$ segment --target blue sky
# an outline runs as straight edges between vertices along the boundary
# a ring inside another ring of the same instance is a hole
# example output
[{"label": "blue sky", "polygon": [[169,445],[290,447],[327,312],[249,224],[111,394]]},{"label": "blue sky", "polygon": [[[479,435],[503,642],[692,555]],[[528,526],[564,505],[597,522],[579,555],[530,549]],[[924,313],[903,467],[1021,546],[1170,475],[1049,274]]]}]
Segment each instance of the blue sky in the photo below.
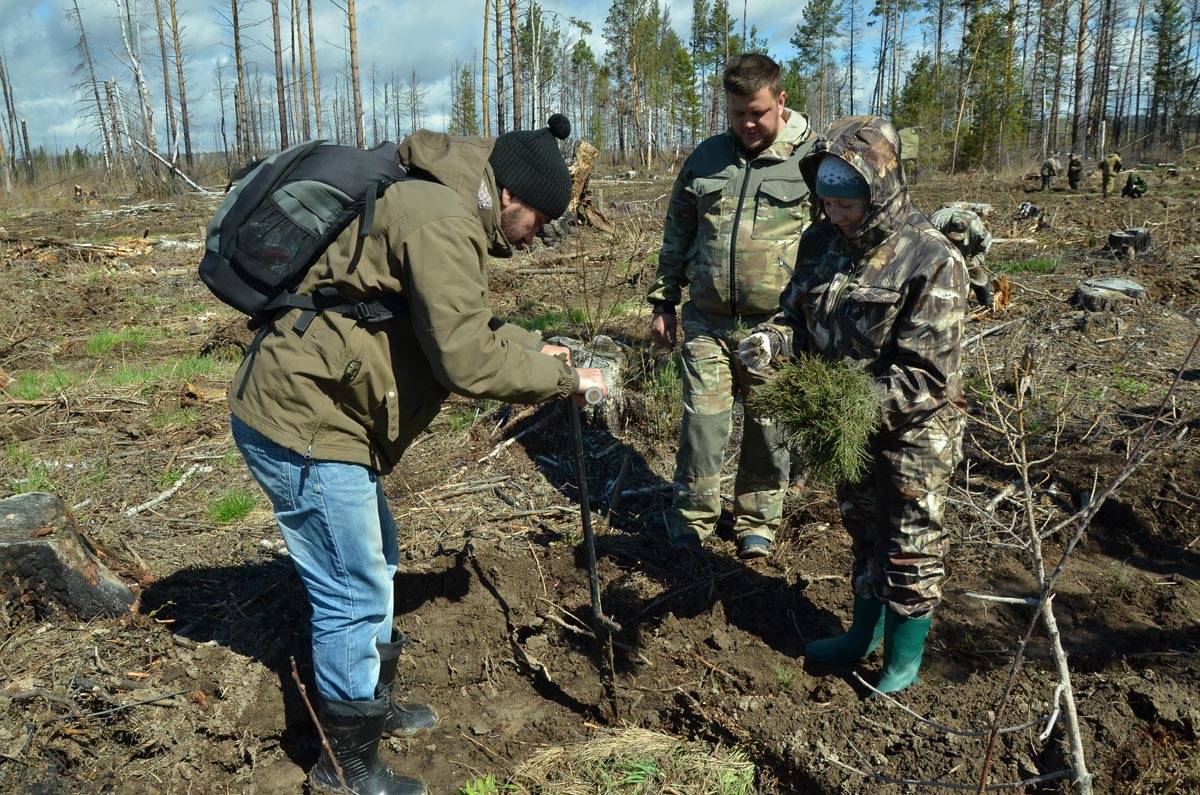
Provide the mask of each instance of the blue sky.
[{"label": "blue sky", "polygon": [[[76,31],[67,18],[70,0],[44,0],[36,3],[0,0],[0,46],[6,54],[19,115],[27,119],[32,144],[60,149],[94,140],[90,122],[80,120],[80,92],[76,91]],[[426,126],[439,128],[449,94],[447,78],[455,60],[469,60],[482,45],[481,0],[443,0],[434,3],[409,0],[358,0],[360,51],[365,86],[374,65],[381,81],[394,72],[398,78],[414,68],[428,90]],[[216,144],[214,125],[218,114],[213,71],[232,60],[231,38],[226,21],[229,0],[177,0],[185,36],[186,73],[192,122],[202,127],[193,133],[196,149],[212,149]],[[101,80],[116,75],[124,88],[133,86],[124,58],[114,0],[78,0]],[[748,21],[770,40],[775,56],[790,57],[792,49],[788,41],[802,15],[803,3],[778,0],[747,0]],[[343,74],[344,17],[331,0],[313,0],[323,85],[334,73]],[[268,83],[274,83],[268,0],[240,0],[241,16],[255,45],[252,56]],[[162,129],[160,69],[152,0],[129,0],[140,3],[144,63],[151,93],[158,105],[155,125]],[[599,54],[604,48],[600,35],[609,0],[544,0],[543,8],[589,20],[594,25],[590,43]],[[686,38],[690,29],[691,0],[675,0],[669,3],[673,27]],[[742,4],[736,0],[730,4],[740,23]]]}]

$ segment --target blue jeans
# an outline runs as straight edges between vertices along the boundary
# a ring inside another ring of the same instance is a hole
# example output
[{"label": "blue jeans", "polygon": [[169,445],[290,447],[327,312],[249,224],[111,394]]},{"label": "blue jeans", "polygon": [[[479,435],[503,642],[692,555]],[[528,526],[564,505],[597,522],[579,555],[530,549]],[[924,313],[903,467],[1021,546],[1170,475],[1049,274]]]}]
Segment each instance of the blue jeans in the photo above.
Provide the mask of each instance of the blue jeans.
[{"label": "blue jeans", "polygon": [[387,507],[378,474],[367,466],[308,458],[275,443],[235,417],[231,418],[234,439],[251,473],[269,497],[290,556],[307,592],[312,611],[312,656],[318,694],[328,700],[357,701],[374,699],[379,675],[379,655],[375,644],[391,642],[393,607],[393,579],[399,556],[395,524]]}]

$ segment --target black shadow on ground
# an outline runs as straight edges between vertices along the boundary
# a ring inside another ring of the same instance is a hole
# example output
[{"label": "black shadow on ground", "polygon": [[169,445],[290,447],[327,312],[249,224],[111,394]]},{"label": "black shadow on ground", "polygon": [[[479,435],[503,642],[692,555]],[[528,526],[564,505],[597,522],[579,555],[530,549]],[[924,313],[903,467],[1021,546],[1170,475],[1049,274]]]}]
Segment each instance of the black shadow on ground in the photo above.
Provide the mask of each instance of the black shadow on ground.
[{"label": "black shadow on ground", "polygon": [[[172,633],[198,644],[213,641],[231,651],[256,660],[277,674],[283,698],[284,732],[280,739],[282,749],[294,763],[307,769],[316,761],[319,751],[311,720],[292,675],[291,658],[295,658],[301,679],[316,707],[309,632],[310,612],[304,588],[289,558],[281,556],[272,560],[227,566],[183,568],[151,584],[142,592],[139,611],[160,621],[173,621]],[[452,569],[426,573],[396,572],[395,591],[397,617],[417,609],[425,602],[440,598],[457,601],[465,596],[470,586],[470,575],[460,559]]]},{"label": "black shadow on ground", "polygon": [[[602,422],[589,422],[584,411],[583,442],[598,559],[608,558],[624,570],[639,570],[666,587],[665,593],[649,601],[617,582],[602,584],[602,603],[607,614],[623,627],[615,639],[634,649],[642,647],[642,632],[655,626],[667,612],[684,619],[712,612],[719,603],[728,623],[759,638],[772,649],[793,657],[800,657],[804,640],[799,627],[836,631],[840,625],[831,612],[816,607],[803,593],[804,583],[794,585],[733,557],[733,544],[719,552],[714,539],[698,551],[680,552],[669,547],[663,517],[669,504],[671,484],[654,473],[637,447],[614,436]],[[567,413],[564,409],[539,433],[520,440],[547,481],[576,505],[579,501],[575,460]],[[622,493],[617,511],[609,511],[609,496],[625,455],[629,457],[629,472]],[[581,528],[572,535],[581,582],[587,578]],[[577,616],[589,616],[590,605],[570,605]],[[632,659],[623,659],[622,666],[632,666]]]}]

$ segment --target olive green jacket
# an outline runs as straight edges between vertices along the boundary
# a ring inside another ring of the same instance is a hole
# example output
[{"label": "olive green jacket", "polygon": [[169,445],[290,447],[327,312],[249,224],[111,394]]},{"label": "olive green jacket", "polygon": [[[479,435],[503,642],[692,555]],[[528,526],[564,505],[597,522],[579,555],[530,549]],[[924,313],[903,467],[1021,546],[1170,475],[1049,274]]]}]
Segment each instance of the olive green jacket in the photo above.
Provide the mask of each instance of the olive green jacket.
[{"label": "olive green jacket", "polygon": [[395,183],[378,199],[372,233],[360,242],[358,221],[352,222],[307,273],[296,292],[305,293],[332,286],[350,303],[400,295],[394,319],[368,324],[334,312],[319,313],[302,334],[293,327],[301,311],[292,310],[267,327],[242,364],[228,391],[232,414],[278,444],[311,458],[363,464],[385,474],[392,469],[413,439],[431,423],[448,393],[520,403],[534,403],[571,394],[577,381],[573,370],[557,359],[540,353],[541,336],[495,319],[490,309],[484,268],[489,255],[511,256],[511,248],[501,232],[498,191],[488,159],[494,141],[419,131],[401,143],[401,161],[417,179]]},{"label": "olive green jacket", "polygon": [[691,303],[703,313],[725,316],[762,315],[776,311],[781,290],[788,283],[800,235],[811,219],[808,187],[799,172],[799,161],[812,148],[808,119],[799,112],[791,111],[773,144],[750,159],[731,130],[703,141],[687,159],[674,184],[664,228],[656,278],[647,299],[657,306],[679,304],[686,285]]}]

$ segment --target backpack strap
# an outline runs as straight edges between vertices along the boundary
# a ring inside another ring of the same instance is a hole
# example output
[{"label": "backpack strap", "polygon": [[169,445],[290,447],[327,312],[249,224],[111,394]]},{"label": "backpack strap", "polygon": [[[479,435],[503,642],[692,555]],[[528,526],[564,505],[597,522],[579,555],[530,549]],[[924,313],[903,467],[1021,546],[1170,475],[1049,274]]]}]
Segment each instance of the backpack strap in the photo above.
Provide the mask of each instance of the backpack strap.
[{"label": "backpack strap", "polygon": [[318,312],[335,312],[365,324],[384,322],[392,319],[408,306],[403,296],[395,295],[369,301],[349,302],[332,287],[322,287],[311,296],[287,292],[277,295],[264,309],[263,315],[269,314],[272,320],[290,309],[302,309],[301,314],[293,325],[293,331],[298,335],[303,335]]}]

